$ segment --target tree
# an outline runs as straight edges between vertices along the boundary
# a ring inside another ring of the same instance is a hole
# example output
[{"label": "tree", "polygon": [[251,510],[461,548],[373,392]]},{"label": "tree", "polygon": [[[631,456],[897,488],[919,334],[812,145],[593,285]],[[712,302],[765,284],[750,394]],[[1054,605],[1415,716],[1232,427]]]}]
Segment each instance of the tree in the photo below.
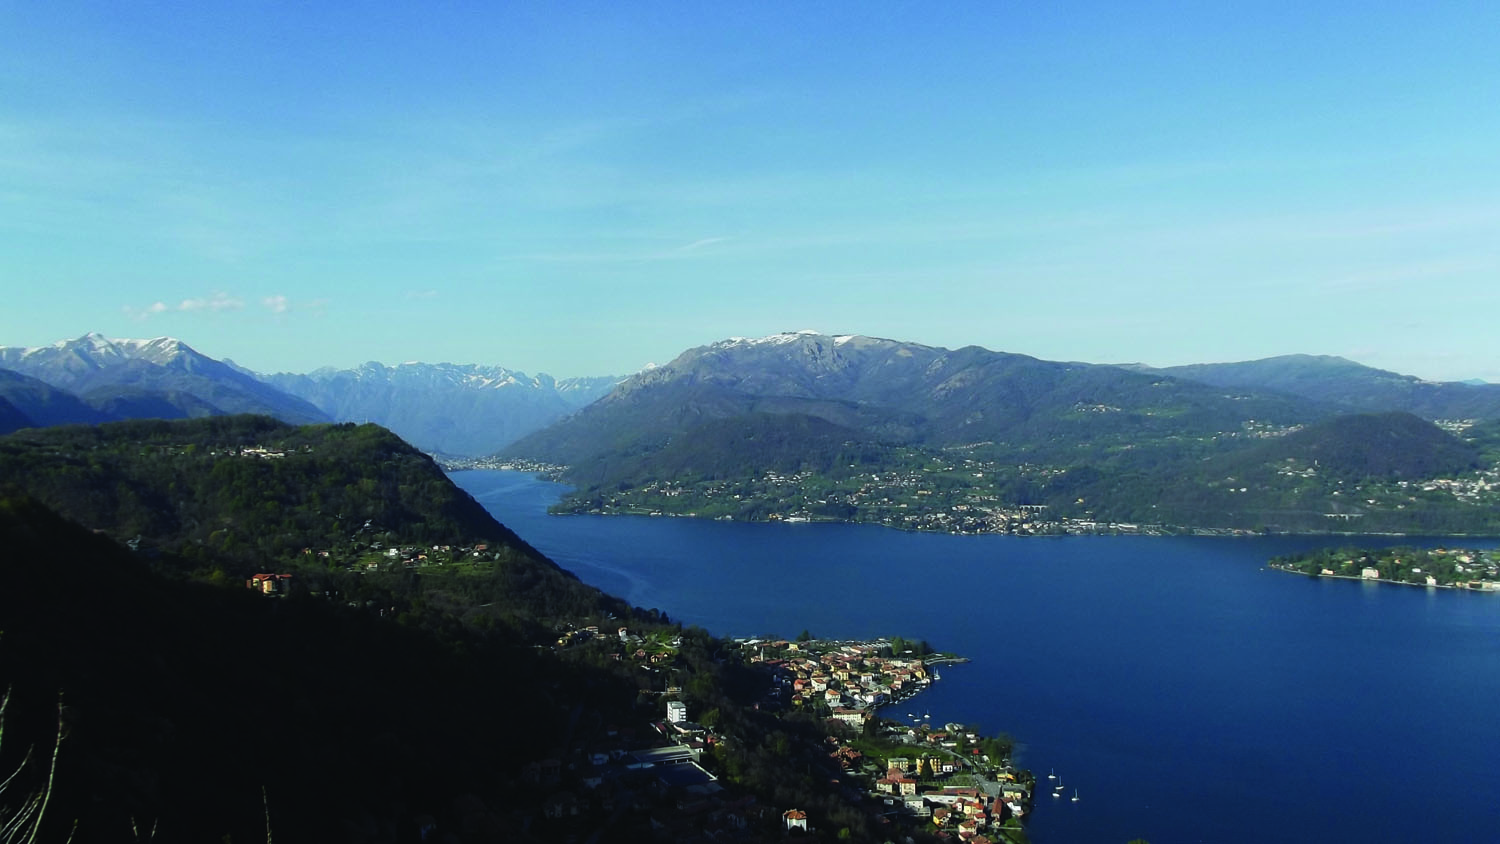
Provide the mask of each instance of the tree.
[{"label": "tree", "polygon": [[796,641],[800,643],[810,642],[814,638],[808,629],[805,629],[797,636]]}]

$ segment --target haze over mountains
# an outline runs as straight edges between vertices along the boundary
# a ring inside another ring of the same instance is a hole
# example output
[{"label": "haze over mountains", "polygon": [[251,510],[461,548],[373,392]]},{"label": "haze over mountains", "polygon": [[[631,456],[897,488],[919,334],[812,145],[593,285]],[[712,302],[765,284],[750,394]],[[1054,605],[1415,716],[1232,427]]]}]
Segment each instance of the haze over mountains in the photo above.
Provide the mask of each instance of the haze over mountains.
[{"label": "haze over mountains", "polygon": [[240,413],[265,414],[293,424],[335,421],[376,422],[425,450],[454,455],[486,455],[592,401],[620,380],[616,377],[555,380],[546,375],[533,376],[496,366],[409,363],[391,367],[372,362],[351,370],[321,369],[305,375],[285,373],[263,376],[228,361],[214,360],[176,339],[116,340],[91,334],[39,348],[0,347],[0,433],[32,425],[89,424],[128,418],[187,418]]},{"label": "haze over mountains", "polygon": [[262,376],[267,383],[307,401],[339,421],[371,421],[386,426],[424,450],[451,455],[481,455],[493,453],[522,436],[544,426],[588,404],[610,390],[621,379],[611,376],[557,380],[546,374],[531,376],[499,366],[409,363],[390,367],[373,361],[352,369],[322,368],[305,375],[286,373]]}]

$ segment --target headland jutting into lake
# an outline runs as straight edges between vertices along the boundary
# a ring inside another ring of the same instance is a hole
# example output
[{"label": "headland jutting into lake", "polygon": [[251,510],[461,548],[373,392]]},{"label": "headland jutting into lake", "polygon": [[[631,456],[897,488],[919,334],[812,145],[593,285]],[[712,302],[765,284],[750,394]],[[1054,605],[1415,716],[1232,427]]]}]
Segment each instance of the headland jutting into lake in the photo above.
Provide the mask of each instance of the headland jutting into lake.
[{"label": "headland jutting into lake", "polygon": [[1420,548],[1402,546],[1390,548],[1326,548],[1273,558],[1268,565],[1275,569],[1316,577],[1437,588],[1500,593],[1500,556],[1493,551],[1480,549]]},{"label": "headland jutting into lake", "polygon": [[[842,770],[861,777],[867,799],[885,804],[892,815],[929,821],[933,830],[954,832],[972,841],[1025,841],[1022,823],[1032,806],[1036,777],[1012,764],[1013,743],[1005,736],[987,737],[954,721],[934,727],[928,715],[899,717],[904,705],[941,678],[936,666],[969,662],[968,658],[946,653],[931,653],[925,642],[907,642],[899,638],[868,641],[801,638],[797,641],[758,638],[737,640],[750,663],[772,670],[775,681],[770,701],[831,718],[829,722],[843,726],[827,739]],[[876,717],[880,708],[895,709],[896,718]]]}]

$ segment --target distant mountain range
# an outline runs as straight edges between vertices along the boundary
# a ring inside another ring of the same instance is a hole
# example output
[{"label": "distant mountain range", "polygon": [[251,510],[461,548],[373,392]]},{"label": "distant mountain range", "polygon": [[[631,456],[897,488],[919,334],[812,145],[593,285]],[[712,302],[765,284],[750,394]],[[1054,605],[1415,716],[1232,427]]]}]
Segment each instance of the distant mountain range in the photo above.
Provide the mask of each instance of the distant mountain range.
[{"label": "distant mountain range", "polygon": [[306,375],[284,373],[262,376],[236,364],[205,356],[179,340],[163,337],[149,340],[115,339],[91,334],[39,348],[0,347],[0,434],[24,427],[78,423],[89,424],[132,418],[178,419],[241,413],[263,414],[294,424],[336,421],[374,422],[386,426],[421,449],[459,456],[487,454],[589,403],[613,387],[620,378],[606,377],[556,380],[546,375],[533,376],[496,366],[409,363],[391,367],[372,362],[351,370],[321,369]]},{"label": "distant mountain range", "polygon": [[445,454],[464,456],[492,454],[515,440],[585,406],[615,387],[619,377],[580,378],[557,380],[545,374],[534,376],[497,366],[409,363],[391,367],[373,361],[353,369],[320,369],[305,375],[282,373],[262,377],[265,382],[308,402],[339,421],[371,421],[389,428],[422,449]]},{"label": "distant mountain range", "polygon": [[[264,414],[295,424],[332,421],[330,417],[312,405],[199,352],[177,339],[162,337],[149,340],[113,340],[91,333],[79,338],[39,348],[0,347],[0,366],[69,392],[96,411],[99,418],[72,418],[60,421],[97,422],[105,419],[147,416],[158,418],[181,418],[240,413]],[[25,405],[17,405],[41,425],[57,424],[36,418]]]},{"label": "distant mountain range", "polygon": [[1255,361],[1160,368],[1049,361],[971,346],[954,350],[887,339],[803,331],[760,338],[735,338],[685,351],[669,364],[630,376],[556,380],[496,366],[412,363],[265,375],[202,354],[176,339],[112,340],[93,334],[39,348],[0,347],[0,430],[132,418],[184,418],[250,412],[292,422],[378,422],[424,450],[459,457],[499,453],[566,464],[591,482],[652,472],[653,460],[677,473],[750,464],[757,447],[775,441],[776,465],[831,462],[841,443],[894,444],[938,450],[973,446],[990,458],[1016,462],[1152,464],[1165,455],[1211,457],[1254,429],[1287,429],[1354,412],[1405,412],[1427,419],[1500,419],[1500,385],[1426,381],[1327,356],[1291,355]]}]

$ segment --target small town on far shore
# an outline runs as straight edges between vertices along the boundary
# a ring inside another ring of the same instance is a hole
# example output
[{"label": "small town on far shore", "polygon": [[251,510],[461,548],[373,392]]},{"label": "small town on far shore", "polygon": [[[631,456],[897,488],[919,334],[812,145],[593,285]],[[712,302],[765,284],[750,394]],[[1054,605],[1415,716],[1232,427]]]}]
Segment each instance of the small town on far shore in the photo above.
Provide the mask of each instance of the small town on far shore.
[{"label": "small town on far shore", "polygon": [[[1190,527],[1053,516],[1046,505],[1003,504],[997,496],[979,489],[930,486],[932,479],[926,471],[873,472],[852,482],[851,490],[836,492],[819,488],[821,481],[810,472],[780,473],[769,471],[753,481],[735,483],[722,481],[687,484],[663,480],[603,497],[596,502],[563,502],[556,511],[563,514],[673,516],[731,521],[755,521],[788,523],[845,522],[877,524],[902,530],[974,535],[985,534],[1024,536],[1089,535],[1178,535],[1232,536],[1251,535],[1254,531],[1232,528]],[[552,481],[561,476],[566,467],[529,460],[475,458],[440,460],[445,471],[481,469],[529,472]],[[983,480],[991,464],[966,461],[970,465],[944,467],[942,472]],[[765,512],[749,517],[731,512],[766,502]],[[843,515],[834,517],[816,510],[832,506],[843,508]],[[1048,471],[1037,467],[1020,467],[1039,472]]]}]

